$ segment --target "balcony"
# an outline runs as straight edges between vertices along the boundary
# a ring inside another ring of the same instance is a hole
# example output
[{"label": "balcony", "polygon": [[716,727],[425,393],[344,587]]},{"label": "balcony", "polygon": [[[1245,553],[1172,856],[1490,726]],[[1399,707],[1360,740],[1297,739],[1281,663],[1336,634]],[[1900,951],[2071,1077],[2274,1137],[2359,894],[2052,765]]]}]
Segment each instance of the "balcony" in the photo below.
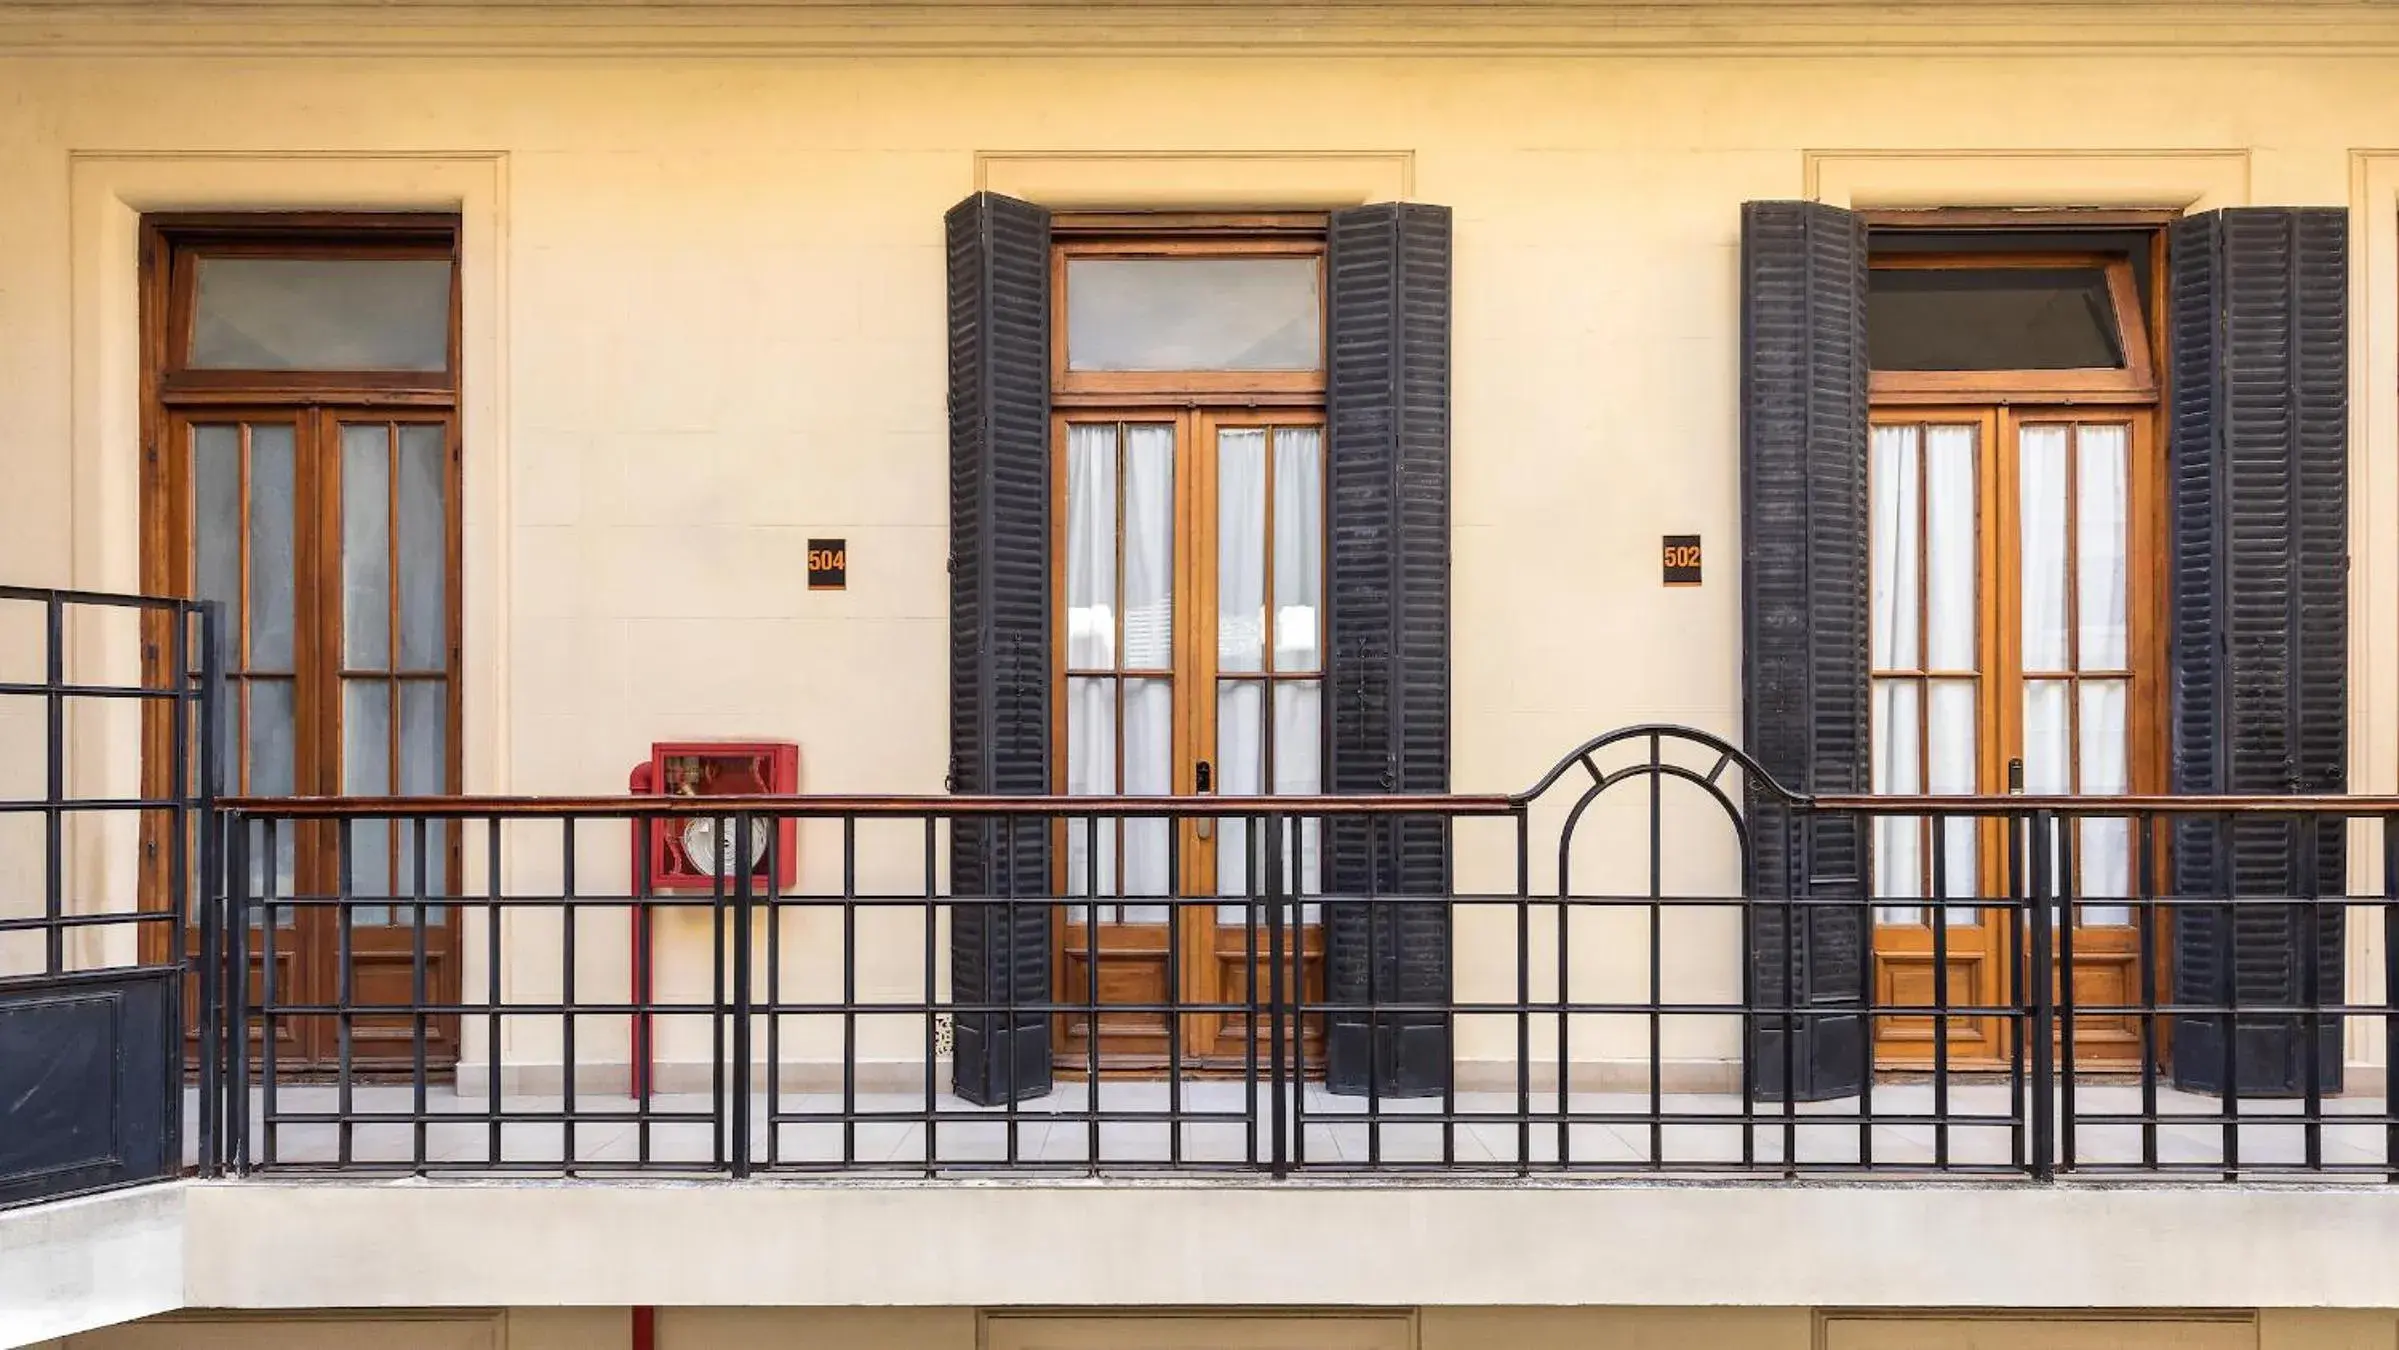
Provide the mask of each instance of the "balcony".
[{"label": "balcony", "polygon": [[[0,701],[39,704],[44,790],[3,807],[38,826],[42,904],[0,919],[0,1024],[89,995],[118,1007],[111,1052],[21,1037],[44,1066],[4,1102],[7,1202],[192,1172],[204,1177],[1086,1177],[1791,1178],[2399,1182],[2399,1128],[2380,1067],[2399,1018],[2384,927],[2399,896],[2399,798],[1812,798],[1781,791],[1724,741],[1679,727],[1635,726],[1578,746],[1526,792],[1502,796],[1023,798],[908,796],[253,798],[213,793],[223,715],[198,605],[10,590],[66,652],[78,609],[144,625],[153,665],[187,679],[70,680],[56,658],[44,678],[0,685]],[[170,764],[139,792],[70,793],[67,740],[81,705],[150,708],[146,744]],[[1205,893],[1110,895],[1098,851],[1068,841],[1122,821],[1159,821],[1174,878],[1204,828],[1216,870]],[[1930,821],[1932,894],[1886,894],[1830,869],[1757,864],[1833,854],[1794,841],[1875,838],[1884,821]],[[1456,880],[1437,896],[1332,888],[1302,843],[1387,858],[1403,838],[1441,840]],[[2326,858],[2341,845],[2353,894],[2314,885],[2177,890],[2175,857]],[[640,883],[634,843],[705,819],[750,867],[664,894]],[[1897,917],[1916,921],[1919,983],[1811,978]],[[1143,993],[1082,905],[1126,905],[1161,935],[1165,976]],[[1445,987],[1429,998],[1388,959],[1429,907],[1446,916]],[[2122,821],[2124,893],[2077,893],[2085,820]],[[149,846],[140,888],[77,889],[77,860],[140,833]],[[97,1111],[158,1153],[77,1172],[71,1139]],[[1429,1079],[1387,1065],[1396,1028],[1427,1029],[1447,1052]],[[2228,979],[2211,999],[2174,973],[2203,933]],[[2088,913],[2105,910],[2113,937],[2109,981],[2052,977],[2090,967]],[[1943,849],[1988,840],[1971,892],[1948,895]],[[1969,931],[2005,961],[1976,973],[1950,959]],[[1195,934],[1213,935],[1208,978],[1184,979]],[[1040,877],[984,894],[956,876]],[[1018,1047],[966,1065],[972,1045]]]}]

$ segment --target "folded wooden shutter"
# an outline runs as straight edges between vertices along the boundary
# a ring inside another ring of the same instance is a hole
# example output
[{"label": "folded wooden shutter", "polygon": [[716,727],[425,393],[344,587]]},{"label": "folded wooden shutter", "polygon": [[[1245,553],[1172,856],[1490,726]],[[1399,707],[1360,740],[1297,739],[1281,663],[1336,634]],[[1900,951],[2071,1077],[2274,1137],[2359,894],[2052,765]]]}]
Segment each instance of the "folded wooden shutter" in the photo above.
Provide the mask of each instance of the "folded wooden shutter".
[{"label": "folded wooden shutter", "polygon": [[[1451,217],[1446,207],[1409,203],[1334,211],[1329,228],[1330,688],[1328,790],[1335,794],[1446,792],[1449,785],[1449,356]],[[1328,1087],[1336,1093],[1438,1094],[1451,1080],[1450,1026],[1446,1014],[1420,1010],[1450,995],[1450,915],[1447,900],[1393,904],[1354,900],[1327,903]],[[1338,897],[1445,896],[1450,892],[1448,830],[1438,819],[1368,822],[1351,818],[1330,823],[1330,891]],[[1418,1005],[1419,1011],[1373,1012],[1394,1003]]]},{"label": "folded wooden shutter", "polygon": [[[982,192],[954,206],[946,217],[949,294],[951,469],[951,791],[973,795],[1047,794],[1050,715],[1049,212],[1021,201]],[[958,821],[951,834],[952,897],[1024,897],[1021,905],[954,904],[951,912],[952,996],[962,1004],[1044,1003],[1051,995],[1049,838],[1044,820]],[[982,1105],[1040,1095],[1052,1086],[1048,1014],[1004,1010],[960,1013],[954,1023],[953,1080],[957,1095]]]},{"label": "folded wooden shutter", "polygon": [[[2178,221],[2170,236],[2173,787],[2177,793],[2341,793],[2347,785],[2347,212],[2336,208],[2242,208],[2205,213]],[[2175,1003],[2223,1007],[2337,1004],[2342,996],[2343,909],[2245,904],[2237,912],[2186,904],[2173,910]],[[2295,823],[2262,820],[2182,826],[2174,838],[2174,891],[2183,897],[2341,895],[2346,881],[2342,830],[2328,823],[2308,857]],[[2243,1095],[2303,1092],[2311,1067],[2325,1092],[2341,1084],[2341,1019],[2322,1016],[2311,1052],[2305,1017],[2284,1013],[2239,1016],[2232,1039],[2231,1078]],[[2195,1014],[2178,1018],[2171,1041],[2175,1082],[2193,1090],[2222,1091],[2228,1079],[2224,1019]]]},{"label": "folded wooden shutter", "polygon": [[[1865,339],[1866,234],[1856,214],[1813,202],[1749,202],[1743,216],[1742,464],[1745,747],[1769,774],[1796,792],[1849,793],[1868,789],[1868,368]],[[1793,1016],[1759,1015],[1751,1028],[1752,1081],[1762,1095],[1821,1099],[1857,1092],[1867,1068],[1863,1007],[1871,931],[1864,910],[1865,840],[1856,820],[1843,818],[1796,818],[1753,786],[1749,801],[1752,988],[1761,1008],[1781,1007],[1789,989]],[[1785,899],[1856,900],[1856,905],[1784,907]]]}]

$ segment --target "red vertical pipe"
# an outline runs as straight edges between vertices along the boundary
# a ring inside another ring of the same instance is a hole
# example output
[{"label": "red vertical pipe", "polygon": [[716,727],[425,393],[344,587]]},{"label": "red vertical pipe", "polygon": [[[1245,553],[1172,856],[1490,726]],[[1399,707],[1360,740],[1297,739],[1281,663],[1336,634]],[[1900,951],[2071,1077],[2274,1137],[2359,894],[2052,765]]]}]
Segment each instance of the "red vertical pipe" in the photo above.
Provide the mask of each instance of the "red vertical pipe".
[{"label": "red vertical pipe", "polygon": [[635,1306],[630,1308],[630,1332],[631,1350],[656,1350],[656,1333],[655,1308],[651,1306]]}]

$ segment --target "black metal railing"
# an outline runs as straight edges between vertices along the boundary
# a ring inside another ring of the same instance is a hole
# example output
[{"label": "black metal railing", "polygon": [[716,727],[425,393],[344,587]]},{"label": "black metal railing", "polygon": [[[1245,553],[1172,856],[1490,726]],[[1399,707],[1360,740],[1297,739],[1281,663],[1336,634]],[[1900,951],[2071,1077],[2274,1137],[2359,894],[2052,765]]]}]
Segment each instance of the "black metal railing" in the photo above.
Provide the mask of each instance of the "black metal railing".
[{"label": "black metal railing", "polygon": [[[1056,798],[883,797],[322,799],[229,801],[226,886],[203,965],[229,971],[202,1026],[218,1064],[199,1165],[249,1172],[1262,1173],[2121,1175],[2399,1179],[2399,1126],[2380,1073],[2399,1023],[2391,946],[2339,942],[2387,933],[2399,887],[2399,798],[1806,798],[1780,791],[1724,741],[1677,727],[1633,727],[1579,747],[1529,791],[1508,797]],[[704,818],[756,863],[691,893],[643,894],[627,838]],[[1457,882],[1435,896],[1390,893],[1381,863],[1401,836],[1440,839]],[[1148,821],[1157,856],[1130,870],[1073,840]],[[1428,1087],[1394,1060],[1431,1043],[1441,1055]],[[1924,884],[1859,879],[1878,850]],[[795,886],[771,883],[797,848]]]},{"label": "black metal railing", "polygon": [[[0,1058],[0,1207],[173,1176],[183,1165],[184,974],[193,879],[214,869],[218,832],[211,818],[220,742],[216,718],[215,605],[66,590],[0,586],[0,771]],[[220,1099],[213,1081],[199,1094],[206,1103]]]}]

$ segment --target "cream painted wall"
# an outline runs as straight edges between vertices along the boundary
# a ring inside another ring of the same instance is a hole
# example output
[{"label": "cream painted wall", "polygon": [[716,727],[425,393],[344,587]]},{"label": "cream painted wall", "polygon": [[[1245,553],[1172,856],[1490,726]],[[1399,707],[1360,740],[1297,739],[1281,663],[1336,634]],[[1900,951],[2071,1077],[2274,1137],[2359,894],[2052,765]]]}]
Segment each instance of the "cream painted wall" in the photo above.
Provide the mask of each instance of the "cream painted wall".
[{"label": "cream painted wall", "polygon": [[[1454,783],[1462,791],[1519,789],[1590,733],[1645,719],[1737,731],[1736,244],[1740,201],[1806,195],[1872,201],[2358,204],[2362,258],[2395,228],[2355,152],[2399,144],[2385,61],[2329,54],[1515,57],[1279,56],[1267,51],[1199,57],[374,57],[0,58],[0,556],[0,578],[130,586],[130,253],[113,241],[144,180],[91,165],[164,164],[177,203],[239,207],[293,202],[464,205],[488,290],[469,299],[469,668],[469,788],[537,793],[616,792],[651,739],[766,735],[800,742],[806,791],[938,792],[945,768],[946,500],[941,212],[1013,152],[1122,155],[1126,207],[1243,200],[1331,205],[1396,191],[1456,208]],[[2390,347],[2360,342],[2360,479],[2356,789],[2393,787],[2395,725]],[[1670,997],[1725,998],[1737,990],[1734,927],[1726,916],[1669,930]],[[1638,927],[1592,921],[1574,934],[1578,997],[1639,996]],[[1512,916],[1460,916],[1459,993],[1513,995]],[[868,927],[864,993],[917,994],[919,917],[896,915]],[[558,989],[556,922],[526,915],[513,929],[507,989],[537,999]],[[807,998],[836,976],[838,925],[830,916],[792,925],[787,994]],[[622,922],[599,915],[579,935],[578,989],[599,998],[624,987]],[[1725,833],[1677,834],[1671,884],[1719,890],[1732,879]],[[689,920],[668,919],[661,996],[705,996],[704,943]],[[1702,589],[1658,586],[1656,537],[1702,532],[1713,562]],[[798,559],[810,535],[849,539],[850,590],[808,593]],[[1504,827],[1461,837],[1462,885],[1509,883]],[[1736,1045],[1731,1025],[1669,1026],[1669,1056],[1721,1064]],[[902,840],[868,849],[863,885],[915,886],[921,858]],[[505,1054],[535,1074],[558,1057],[554,1024],[509,1029]],[[556,848],[529,831],[509,857],[514,885],[548,885]],[[1637,1054],[1640,1028],[1577,1028],[1577,1056]],[[838,843],[822,830],[803,843],[805,885],[838,884]],[[2399,291],[2387,272],[2359,297],[2360,331],[2386,332]],[[596,833],[583,856],[587,885],[621,883],[622,851]],[[909,1055],[920,1024],[864,1025],[868,1054]],[[595,1019],[578,1030],[584,1060],[621,1056],[622,1030]],[[1468,1058],[1511,1052],[1513,1026],[1465,1027]],[[1601,885],[1623,817],[1586,844],[1586,883]],[[664,1059],[697,1059],[704,1030],[663,1028]],[[489,188],[465,188],[418,163],[486,165]],[[834,1045],[831,1026],[792,1029],[803,1057]],[[122,774],[120,741],[92,771]],[[2381,965],[2361,932],[2359,977]]]},{"label": "cream painted wall", "polygon": [[[2399,1320],[2387,1311],[2336,1312],[2270,1309],[2254,1314],[2181,1315],[2165,1312],[2112,1316],[2006,1313],[1971,1316],[1921,1310],[1869,1315],[1803,1308],[1592,1308],[1427,1307],[1410,1317],[1368,1320],[1351,1311],[1276,1316],[1269,1324],[1233,1311],[1130,1313],[1099,1322],[1073,1310],[987,1321],[970,1308],[902,1309],[687,1308],[658,1312],[657,1350],[759,1350],[797,1345],[819,1350],[971,1350],[980,1345],[1108,1345],[1126,1350],[1168,1350],[1207,1334],[1206,1344],[1298,1350],[1373,1344],[1417,1350],[1574,1350],[1595,1345],[1641,1350],[1865,1350],[1887,1346],[1982,1350],[2083,1346],[2120,1350],[2204,1346],[2219,1350],[2388,1350],[2399,1338]],[[181,1315],[46,1343],[34,1350],[147,1350],[151,1347],[404,1350],[620,1350],[630,1344],[628,1309],[513,1309],[497,1315],[400,1317],[392,1314]]]}]

